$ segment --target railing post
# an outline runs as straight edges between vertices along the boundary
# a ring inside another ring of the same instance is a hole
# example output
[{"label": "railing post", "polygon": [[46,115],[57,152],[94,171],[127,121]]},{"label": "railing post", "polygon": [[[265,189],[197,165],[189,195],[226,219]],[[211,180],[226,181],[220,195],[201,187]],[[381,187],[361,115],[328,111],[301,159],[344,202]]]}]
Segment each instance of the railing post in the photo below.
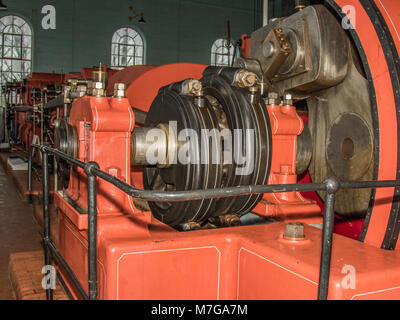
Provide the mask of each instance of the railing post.
[{"label": "railing post", "polygon": [[28,161],[28,166],[27,189],[28,191],[32,191],[32,157],[33,147],[32,144],[29,148]]},{"label": "railing post", "polygon": [[98,296],[97,283],[97,199],[96,180],[96,176],[92,172],[93,168],[99,169],[98,164],[94,162],[90,162],[85,165],[84,170],[88,177],[88,272],[89,296],[89,300],[97,300]]},{"label": "railing post", "polygon": [[320,268],[319,280],[318,293],[318,300],[328,300],[329,281],[331,263],[332,243],[334,223],[334,215],[335,195],[341,186],[336,178],[332,177],[325,181],[327,191],[324,211],[323,224],[323,231]]},{"label": "railing post", "polygon": [[[42,154],[42,177],[43,183],[42,181],[43,191],[43,210],[44,232],[44,262],[46,267],[51,265],[51,256],[50,249],[48,245],[50,238],[50,227],[49,204],[49,197],[48,174],[48,155],[45,149],[41,148],[40,150]],[[46,290],[46,300],[53,300],[53,292],[50,285],[47,283]]]}]

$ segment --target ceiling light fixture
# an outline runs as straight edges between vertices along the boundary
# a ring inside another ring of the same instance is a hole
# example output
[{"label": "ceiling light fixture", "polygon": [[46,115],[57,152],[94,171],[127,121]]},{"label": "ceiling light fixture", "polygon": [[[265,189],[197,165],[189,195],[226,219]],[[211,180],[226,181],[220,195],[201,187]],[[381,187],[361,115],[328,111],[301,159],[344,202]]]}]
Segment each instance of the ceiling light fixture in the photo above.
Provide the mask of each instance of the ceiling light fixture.
[{"label": "ceiling light fixture", "polygon": [[144,20],[144,15],[143,13],[139,13],[135,11],[133,6],[130,6],[129,9],[133,14],[133,16],[129,16],[128,19],[131,23],[132,22],[134,18],[135,19],[139,17],[141,18],[138,21],[138,23],[143,24],[147,23],[146,22],[145,18]]},{"label": "ceiling light fixture", "polygon": [[3,4],[2,0],[0,0],[0,10],[3,11],[9,10],[8,9],[8,7],[7,6]]}]

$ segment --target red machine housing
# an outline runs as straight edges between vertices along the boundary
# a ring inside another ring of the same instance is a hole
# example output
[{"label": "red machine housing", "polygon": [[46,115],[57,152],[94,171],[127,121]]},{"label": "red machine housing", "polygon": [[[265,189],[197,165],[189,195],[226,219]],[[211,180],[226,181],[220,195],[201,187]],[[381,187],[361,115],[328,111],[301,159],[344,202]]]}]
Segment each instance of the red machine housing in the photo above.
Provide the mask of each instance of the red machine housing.
[{"label": "red machine housing", "polygon": [[[33,73],[27,78],[13,86],[16,90],[16,94],[17,100],[11,103],[17,106],[32,107],[39,105],[42,101],[49,102],[59,94],[61,94],[62,86],[67,85],[69,79],[75,79],[88,80],[92,79],[92,72],[99,70],[96,68],[82,68],[80,73],[59,74],[53,73]],[[19,127],[18,134],[18,139],[22,142],[25,147],[25,151],[28,151],[33,139],[34,135],[41,136],[41,127],[39,123],[34,124],[31,120],[28,120],[34,113],[33,109],[22,111],[16,110],[16,121]],[[52,129],[53,122],[57,116],[57,110],[55,107],[50,113],[50,119],[49,123],[50,129]],[[103,71],[105,71],[111,76],[119,70],[110,69],[104,66]],[[63,118],[63,106],[60,106],[59,111],[59,118]],[[56,89],[60,90],[57,94],[53,91]],[[54,92],[49,93],[50,89]],[[52,130],[49,133],[52,134]]]},{"label": "red machine housing", "polygon": [[[138,210],[126,194],[106,182],[98,180],[98,275],[100,299],[314,299],[317,295],[321,238],[321,230],[310,226],[305,228],[306,239],[287,239],[283,236],[285,225],[281,223],[270,225],[252,226],[185,232],[179,232],[152,218],[151,213]],[[79,144],[79,159],[83,161],[96,161],[101,169],[133,185],[130,176],[130,135],[134,125],[134,116],[128,99],[84,97],[75,101],[71,111],[71,124],[78,128]],[[335,234],[329,297],[330,299],[399,298],[400,253],[385,251]],[[56,193],[55,200],[59,210],[59,220],[60,252],[86,290],[88,273],[87,266],[87,193],[86,178],[81,169],[72,171],[70,186],[64,193]],[[292,106],[265,106],[274,120],[272,127],[274,133],[273,146],[277,156],[273,157],[270,182],[296,182],[295,164],[292,160],[296,152],[296,137],[303,130],[303,122]],[[312,213],[319,211],[315,203],[304,199],[297,193],[276,195],[275,206],[287,214],[286,207],[292,205],[304,208]],[[354,288],[345,281],[349,265],[357,272],[357,284]],[[64,272],[60,270],[63,277],[75,297],[79,297]],[[128,90],[135,93],[135,79]],[[189,70],[185,77],[196,77]],[[149,68],[151,73],[156,76],[156,69]],[[177,81],[183,79],[169,79],[167,83]],[[153,89],[148,95],[155,94]]]},{"label": "red machine housing", "polygon": [[[321,230],[306,224],[304,239],[287,239],[284,235],[285,223],[184,232],[178,232],[152,218],[150,212],[140,212],[123,192],[102,181],[98,181],[98,275],[100,299],[316,299],[317,293],[321,246]],[[87,97],[78,99],[72,107],[71,121],[79,130],[79,158],[84,161],[96,161],[102,169],[133,185],[138,182],[131,180],[129,135],[135,123],[130,106],[146,111],[160,86],[187,78],[200,79],[201,67],[193,71],[189,65],[174,65],[137,69],[130,80],[128,71],[117,82],[125,78],[128,85],[128,99]],[[363,243],[337,234],[333,238],[333,246],[329,293],[329,299],[400,299],[400,254],[398,250],[388,251],[380,248],[391,217],[392,203],[383,200],[395,198],[395,188],[378,188]],[[363,1],[355,0],[335,0],[335,4],[342,8],[350,4],[356,9],[357,33],[361,45],[364,49],[377,99],[377,111],[379,115],[380,144],[378,180],[394,180],[398,175],[398,124],[396,114],[396,101],[388,63],[377,31]],[[79,169],[71,173],[71,183],[65,193],[55,193],[59,217],[60,252],[87,291],[87,253],[86,179]],[[303,123],[292,106],[280,107],[266,106],[272,119],[273,145],[272,173],[269,183],[290,183],[296,181],[295,170],[296,138],[301,132]],[[290,219],[294,211],[314,215],[317,211],[316,203],[305,199],[298,193],[265,195],[256,212],[263,215],[282,214]],[[400,21],[393,18],[400,14],[400,8],[393,0],[379,0],[376,4],[387,24],[395,45],[400,52],[400,38],[396,36]],[[80,298],[65,273],[60,270],[66,283],[75,297]]]}]

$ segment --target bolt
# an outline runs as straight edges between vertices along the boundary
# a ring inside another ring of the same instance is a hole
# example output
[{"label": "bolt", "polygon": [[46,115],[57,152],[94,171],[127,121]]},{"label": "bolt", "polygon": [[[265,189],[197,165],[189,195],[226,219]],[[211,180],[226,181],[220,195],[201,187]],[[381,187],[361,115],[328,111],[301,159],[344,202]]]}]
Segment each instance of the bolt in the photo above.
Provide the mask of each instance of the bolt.
[{"label": "bolt", "polygon": [[181,225],[182,231],[189,231],[196,230],[200,230],[201,228],[200,224],[196,222],[191,222],[193,221],[186,223]]},{"label": "bolt", "polygon": [[198,96],[202,96],[203,92],[202,91],[202,83],[198,80],[192,79],[188,79],[183,82],[182,89],[181,93],[185,95],[191,95]]},{"label": "bolt", "polygon": [[200,81],[195,80],[191,82],[192,87],[191,90],[192,92],[196,93],[202,90],[202,85]]},{"label": "bolt", "polygon": [[292,95],[290,94],[285,94],[284,97],[284,102],[283,104],[287,106],[291,106],[293,103]]},{"label": "bolt", "polygon": [[119,98],[125,98],[126,96],[126,85],[123,83],[115,83],[114,86],[114,97]]},{"label": "bolt", "polygon": [[286,228],[284,236],[286,238],[294,240],[300,240],[305,238],[304,231],[304,225],[303,223],[295,222],[291,222],[286,224]]},{"label": "bolt", "polygon": [[258,87],[257,86],[253,86],[249,88],[250,93],[254,95],[255,94],[258,92]]},{"label": "bolt", "polygon": [[248,70],[239,70],[235,76],[235,82],[239,87],[243,88],[247,87],[251,87],[255,86],[257,79],[257,75],[252,72],[246,71]]},{"label": "bolt", "polygon": [[274,92],[269,92],[268,97],[268,104],[271,105],[275,105],[278,98],[278,94]]}]

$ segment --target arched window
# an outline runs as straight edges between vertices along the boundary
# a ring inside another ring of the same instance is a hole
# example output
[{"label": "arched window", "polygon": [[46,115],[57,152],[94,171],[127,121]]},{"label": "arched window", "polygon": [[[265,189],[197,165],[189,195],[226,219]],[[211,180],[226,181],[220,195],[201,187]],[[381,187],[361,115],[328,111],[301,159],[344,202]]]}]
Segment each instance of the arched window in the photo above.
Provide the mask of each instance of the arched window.
[{"label": "arched window", "polygon": [[234,52],[234,47],[232,43],[228,44],[226,39],[224,39],[220,38],[215,41],[212,46],[211,53],[211,65],[218,66],[231,66]]},{"label": "arched window", "polygon": [[120,29],[115,32],[112,39],[111,58],[111,67],[117,69],[122,69],[128,66],[137,65],[142,65],[144,62],[144,47],[143,40],[140,34],[132,28],[126,27]]},{"label": "arched window", "polygon": [[32,31],[30,26],[23,18],[13,15],[8,15],[0,18],[0,45],[1,49],[0,60],[0,82],[3,84],[8,81],[21,80],[31,73],[32,63]]}]

